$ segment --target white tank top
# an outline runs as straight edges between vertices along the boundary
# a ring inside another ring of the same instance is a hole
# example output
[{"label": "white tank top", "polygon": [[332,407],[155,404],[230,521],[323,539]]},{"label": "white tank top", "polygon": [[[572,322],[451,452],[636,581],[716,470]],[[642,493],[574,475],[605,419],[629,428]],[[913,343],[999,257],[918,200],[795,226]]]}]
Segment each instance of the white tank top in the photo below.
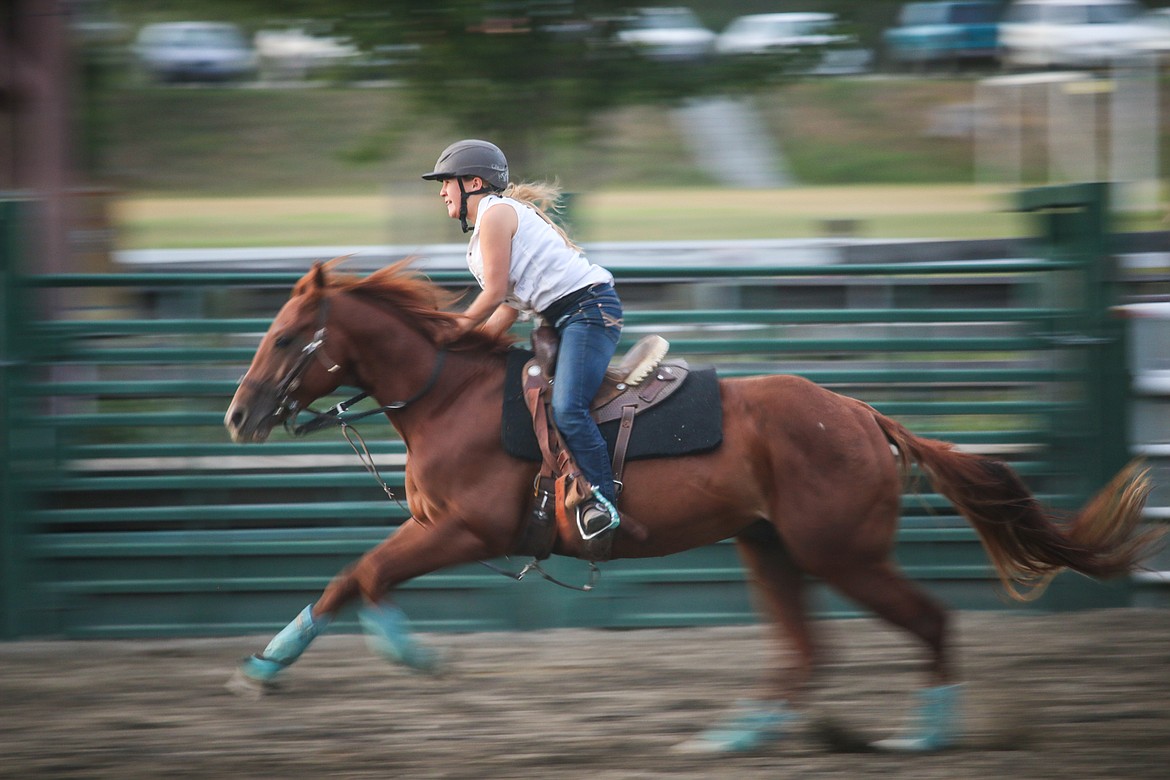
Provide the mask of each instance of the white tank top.
[{"label": "white tank top", "polygon": [[505,302],[516,309],[538,313],[563,296],[597,283],[612,283],[613,278],[609,271],[588,261],[581,252],[567,244],[560,234],[531,207],[517,200],[496,195],[489,195],[480,200],[475,227],[470,238],[467,253],[468,267],[482,288],[484,284],[482,252],[479,243],[479,225],[486,210],[499,204],[507,204],[515,210],[518,220],[517,230],[511,241],[511,257],[509,273],[509,289]]}]

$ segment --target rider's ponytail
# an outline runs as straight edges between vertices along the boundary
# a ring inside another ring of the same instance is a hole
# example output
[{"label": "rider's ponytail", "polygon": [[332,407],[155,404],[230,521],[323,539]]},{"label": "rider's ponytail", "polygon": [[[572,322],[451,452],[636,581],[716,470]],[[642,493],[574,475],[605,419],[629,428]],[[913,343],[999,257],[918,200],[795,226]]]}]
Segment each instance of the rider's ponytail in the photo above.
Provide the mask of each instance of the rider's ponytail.
[{"label": "rider's ponytail", "polygon": [[545,182],[522,182],[509,184],[503,195],[526,204],[534,209],[540,217],[555,229],[569,247],[581,251],[581,247],[571,240],[564,229],[548,216],[548,212],[558,213],[561,209],[560,200],[562,191],[558,184]]}]

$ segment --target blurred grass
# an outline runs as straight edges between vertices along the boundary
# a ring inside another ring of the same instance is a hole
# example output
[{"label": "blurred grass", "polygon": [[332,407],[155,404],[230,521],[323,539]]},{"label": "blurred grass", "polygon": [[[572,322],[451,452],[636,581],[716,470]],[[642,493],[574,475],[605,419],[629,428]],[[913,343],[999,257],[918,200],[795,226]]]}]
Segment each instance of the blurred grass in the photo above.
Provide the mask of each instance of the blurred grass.
[{"label": "blurred grass", "polygon": [[[573,234],[582,241],[693,240],[796,238],[827,235],[831,231],[830,220],[846,223],[857,236],[869,238],[983,238],[1027,235],[1024,217],[1009,210],[1012,193],[997,188],[956,185],[897,186],[851,186],[756,190],[689,188],[585,193],[574,199],[571,213]],[[433,192],[406,195],[189,198],[122,198],[113,209],[121,248],[196,248],[297,245],[396,244],[461,242],[464,238]]]},{"label": "blurred grass", "polygon": [[[606,113],[586,138],[560,133],[512,155],[515,178],[559,180],[574,196],[570,214],[576,237],[584,241],[671,240],[810,237],[824,235],[833,220],[868,238],[981,238],[1026,235],[1029,227],[1011,208],[1012,187],[973,186],[971,136],[938,131],[939,112],[971,103],[976,80],[969,78],[810,80],[755,97],[765,122],[800,186],[774,190],[723,189],[698,168],[665,107],[641,106]],[[463,236],[438,203],[436,188],[418,180],[444,145],[458,134],[435,118],[415,116],[403,95],[393,88],[316,87],[284,89],[129,88],[110,92],[99,176],[117,193],[113,217],[119,248],[143,248],[460,242]],[[1164,210],[1127,219],[1122,229],[1165,229]]]},{"label": "blurred grass", "polygon": [[[858,185],[761,190],[686,188],[584,193],[574,199],[570,214],[573,235],[584,242],[809,238],[838,234],[842,223],[857,237],[880,239],[970,239],[1023,237],[1034,232],[1026,216],[1012,210],[1013,188],[960,185]],[[457,224],[448,218],[434,191],[361,196],[161,197],[121,198],[112,208],[120,248],[197,248],[316,245],[425,244],[465,241]],[[1115,225],[1119,231],[1168,230],[1164,212],[1120,217]]]}]

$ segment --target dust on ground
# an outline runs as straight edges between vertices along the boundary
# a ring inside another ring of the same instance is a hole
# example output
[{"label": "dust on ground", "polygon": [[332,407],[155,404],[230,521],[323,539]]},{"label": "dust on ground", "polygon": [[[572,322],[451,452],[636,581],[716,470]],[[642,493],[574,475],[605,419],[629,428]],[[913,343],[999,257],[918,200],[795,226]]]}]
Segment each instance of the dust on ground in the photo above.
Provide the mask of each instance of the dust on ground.
[{"label": "dust on ground", "polygon": [[955,655],[965,686],[961,745],[942,754],[910,756],[832,751],[822,739],[826,722],[866,740],[890,736],[903,724],[921,678],[921,653],[903,635],[872,619],[818,622],[827,662],[810,700],[809,718],[786,739],[749,755],[707,757],[671,751],[756,690],[774,651],[764,626],[616,631],[573,629],[521,633],[425,634],[423,639],[455,656],[451,674],[439,679],[416,676],[375,659],[356,635],[325,635],[290,670],[280,692],[255,701],[235,697],[223,687],[239,658],[262,648],[268,637],[169,640],[27,641],[0,644],[0,778],[588,778],[592,780],[651,778],[962,778],[969,780],[1016,778],[1165,778],[1170,776],[1170,610],[1119,609],[1045,615],[1004,612],[960,613],[955,620]]}]

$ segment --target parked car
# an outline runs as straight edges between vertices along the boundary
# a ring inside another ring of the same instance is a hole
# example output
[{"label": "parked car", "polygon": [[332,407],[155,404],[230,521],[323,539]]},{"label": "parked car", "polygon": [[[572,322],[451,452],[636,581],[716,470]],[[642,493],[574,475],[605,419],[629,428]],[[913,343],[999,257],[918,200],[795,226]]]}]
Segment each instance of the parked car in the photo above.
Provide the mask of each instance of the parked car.
[{"label": "parked car", "polygon": [[253,40],[262,70],[267,78],[279,80],[291,80],[302,79],[314,72],[358,61],[360,54],[358,48],[347,40],[341,38],[310,35],[304,30],[295,28],[282,30],[262,30],[256,33]]},{"label": "parked car", "polygon": [[955,66],[965,62],[981,60],[994,61],[998,54],[998,28],[999,4],[994,2],[917,2],[904,5],[901,9],[897,26],[884,30],[883,39],[887,63],[896,68],[914,67],[921,68],[943,65]]},{"label": "parked car", "polygon": [[710,55],[714,48],[716,34],[702,25],[692,10],[685,7],[651,7],[638,9],[622,23],[616,34],[616,40],[621,45],[630,47],[647,58],[658,60],[676,60],[699,59]]},{"label": "parked car", "polygon": [[1164,45],[1170,35],[1145,17],[1146,9],[1134,0],[1022,0],[1011,4],[1007,9],[1001,29],[1002,60],[1007,67],[1016,69],[1065,67],[1086,68],[1108,66],[1118,58],[1137,50],[1146,50]]},{"label": "parked car", "polygon": [[216,22],[177,22],[145,25],[140,31],[132,48],[140,68],[151,78],[158,81],[221,81],[254,76],[257,68],[256,52],[240,28],[233,24]]},{"label": "parked car", "polygon": [[715,49],[718,54],[726,56],[745,56],[781,53],[785,54],[810,55],[812,63],[807,72],[818,74],[858,73],[868,70],[872,57],[870,51],[858,47],[856,37],[842,32],[836,14],[817,12],[793,12],[744,15],[734,19],[716,39]]},{"label": "parked car", "polygon": [[1161,8],[1150,11],[1139,20],[1141,24],[1148,25],[1153,28],[1153,35],[1149,40],[1143,41],[1136,46],[1137,51],[1152,53],[1164,59],[1170,56],[1170,8]]}]

